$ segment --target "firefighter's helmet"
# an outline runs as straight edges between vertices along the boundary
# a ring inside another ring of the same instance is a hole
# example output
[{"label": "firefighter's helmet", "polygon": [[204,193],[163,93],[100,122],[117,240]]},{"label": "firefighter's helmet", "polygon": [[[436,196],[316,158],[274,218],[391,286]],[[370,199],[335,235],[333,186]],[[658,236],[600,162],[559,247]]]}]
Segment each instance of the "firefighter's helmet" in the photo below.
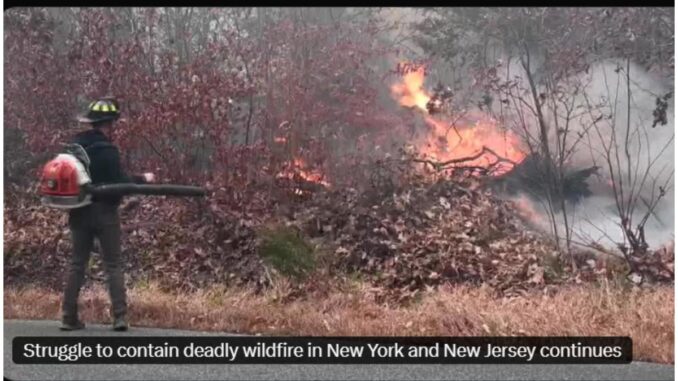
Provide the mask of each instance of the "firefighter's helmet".
[{"label": "firefighter's helmet", "polygon": [[120,109],[118,103],[113,98],[107,97],[109,98],[104,98],[94,101],[89,104],[87,113],[78,117],[77,120],[82,123],[94,123],[117,120],[120,115]]}]

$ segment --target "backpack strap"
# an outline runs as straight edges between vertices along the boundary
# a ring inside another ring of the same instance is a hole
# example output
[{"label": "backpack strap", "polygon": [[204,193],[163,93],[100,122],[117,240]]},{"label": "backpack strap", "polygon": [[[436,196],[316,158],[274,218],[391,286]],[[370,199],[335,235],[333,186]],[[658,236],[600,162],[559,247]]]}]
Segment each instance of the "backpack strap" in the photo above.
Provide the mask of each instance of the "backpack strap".
[{"label": "backpack strap", "polygon": [[85,168],[89,175],[89,169],[91,162],[88,152],[94,148],[115,147],[112,143],[104,141],[100,141],[84,146],[77,143],[70,143],[64,145],[64,152],[72,155],[84,164]]},{"label": "backpack strap", "polygon": [[72,155],[84,164],[85,168],[89,171],[90,159],[88,154],[86,150],[82,145],[76,143],[64,144],[64,152]]}]

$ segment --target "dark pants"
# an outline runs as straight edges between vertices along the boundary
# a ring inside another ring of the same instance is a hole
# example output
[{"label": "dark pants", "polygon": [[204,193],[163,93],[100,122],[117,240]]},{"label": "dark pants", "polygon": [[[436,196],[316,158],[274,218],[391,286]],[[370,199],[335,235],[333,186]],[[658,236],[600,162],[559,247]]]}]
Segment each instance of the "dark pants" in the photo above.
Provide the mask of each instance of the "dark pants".
[{"label": "dark pants", "polygon": [[64,293],[63,306],[63,316],[65,320],[75,320],[78,316],[78,296],[84,281],[85,271],[89,261],[95,238],[99,240],[105,269],[108,277],[108,288],[112,306],[112,313],[114,317],[126,315],[127,309],[120,241],[121,231],[117,205],[94,203],[88,206],[70,211],[69,224],[72,236],[72,244],[73,248],[71,262]]}]

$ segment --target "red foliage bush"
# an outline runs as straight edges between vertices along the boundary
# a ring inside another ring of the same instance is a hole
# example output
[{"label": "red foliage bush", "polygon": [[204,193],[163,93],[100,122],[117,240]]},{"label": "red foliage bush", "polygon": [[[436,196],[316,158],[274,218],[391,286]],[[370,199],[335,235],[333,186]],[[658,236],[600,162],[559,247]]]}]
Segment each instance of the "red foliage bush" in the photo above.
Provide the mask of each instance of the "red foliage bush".
[{"label": "red foliage bush", "polygon": [[[123,116],[114,135],[130,170],[156,170],[163,181],[202,182],[224,185],[234,177],[259,178],[266,173],[270,177],[294,157],[302,158],[306,163],[332,171],[328,163],[341,168],[340,159],[366,135],[377,135],[397,127],[397,122],[379,101],[380,93],[387,87],[375,81],[375,62],[387,54],[374,37],[376,30],[369,20],[327,24],[302,22],[283,12],[255,33],[234,28],[214,28],[213,35],[194,35],[189,27],[173,35],[159,27],[170,18],[167,10],[151,8],[126,12],[110,9],[86,9],[66,13],[41,9],[14,9],[6,13],[6,35],[5,126],[25,132],[29,150],[33,153],[52,152],[77,129],[71,118],[93,97],[115,95],[123,106]],[[210,10],[211,18],[239,17],[224,9]],[[63,30],[67,15],[74,24],[67,33]]]},{"label": "red foliage bush", "polygon": [[[359,182],[355,166],[364,163],[377,144],[385,145],[402,123],[383,100],[389,88],[380,80],[388,50],[378,44],[375,25],[365,17],[329,23],[296,17],[297,9],[279,10],[256,19],[232,9],[179,10],[156,8],[132,9],[12,9],[5,13],[5,124],[6,174],[5,195],[5,239],[10,277],[44,279],[53,285],[57,280],[44,276],[46,270],[56,276],[55,268],[65,265],[69,241],[64,214],[39,206],[34,186],[41,165],[75,133],[88,127],[76,124],[74,118],[95,97],[113,95],[121,103],[123,114],[114,131],[114,141],[122,148],[123,164],[129,172],[154,171],[160,182],[204,185],[210,190],[208,199],[198,205],[188,201],[149,200],[142,209],[123,217],[131,252],[165,256],[168,268],[139,270],[147,274],[164,273],[190,282],[191,274],[204,274],[221,279],[230,276],[224,271],[233,267],[241,280],[260,282],[261,270],[254,255],[238,257],[237,250],[252,254],[249,244],[222,245],[245,234],[250,241],[253,233],[247,222],[270,218],[283,193],[276,175],[303,162],[304,170],[319,170],[331,177],[332,185]],[[131,256],[129,266],[145,266],[138,256]],[[203,269],[205,252],[216,262]],[[153,227],[137,227],[145,220],[159,223]],[[191,25],[189,12],[201,12]],[[169,247],[161,246],[165,239],[173,242]],[[183,256],[195,256],[190,262]]]}]

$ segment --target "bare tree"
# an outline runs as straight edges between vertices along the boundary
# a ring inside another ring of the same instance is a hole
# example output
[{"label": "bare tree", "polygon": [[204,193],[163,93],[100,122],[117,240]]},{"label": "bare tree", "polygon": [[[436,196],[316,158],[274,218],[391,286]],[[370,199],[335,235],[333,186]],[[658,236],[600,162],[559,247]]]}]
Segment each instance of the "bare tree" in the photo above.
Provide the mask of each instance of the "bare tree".
[{"label": "bare tree", "polygon": [[[645,228],[649,219],[653,217],[661,200],[668,195],[673,184],[674,169],[670,161],[674,138],[673,132],[659,143],[652,135],[660,132],[655,129],[657,122],[652,123],[650,119],[651,115],[639,115],[635,102],[639,88],[633,84],[631,59],[627,58],[623,63],[618,63],[612,74],[602,70],[605,77],[605,94],[596,98],[586,95],[587,115],[594,127],[585,132],[587,144],[593,159],[599,161],[604,171],[605,178],[612,190],[614,198],[618,225],[623,235],[623,242],[618,242],[618,248],[627,261],[632,271],[639,271],[639,263],[646,257],[650,246],[646,239]],[[669,93],[657,98],[669,98]]]},{"label": "bare tree", "polygon": [[[566,202],[572,178],[569,172],[585,142],[589,144],[589,136],[600,130],[601,119],[591,118],[586,96],[591,89],[590,67],[610,57],[626,57],[628,62],[640,62],[648,70],[664,73],[673,67],[672,23],[665,9],[597,8],[576,9],[530,8],[496,9],[482,8],[432,9],[418,26],[420,47],[445,61],[474,82],[469,91],[475,94],[479,107],[497,114],[506,127],[522,135],[534,172],[538,199],[542,202],[550,220],[550,227],[558,243],[563,242],[565,252],[571,252],[574,205]],[[624,158],[624,180],[617,173],[615,179],[625,182],[618,209],[623,211],[625,225],[629,226],[629,213],[634,211],[633,201],[641,202],[641,194],[652,180],[650,174],[633,179],[635,173],[645,173],[641,168],[629,168],[633,153],[627,141],[640,139],[632,126],[626,126],[626,133],[614,138],[621,143],[619,155]],[[655,124],[666,120],[667,101],[658,96]],[[626,229],[625,235],[642,247],[642,230],[635,226],[635,231]],[[663,182],[657,180],[657,193],[646,203],[652,207],[658,195],[667,192]],[[592,173],[596,166],[577,172],[576,176]],[[614,148],[610,148],[614,163],[618,167]],[[627,118],[632,114],[629,108]]]}]

